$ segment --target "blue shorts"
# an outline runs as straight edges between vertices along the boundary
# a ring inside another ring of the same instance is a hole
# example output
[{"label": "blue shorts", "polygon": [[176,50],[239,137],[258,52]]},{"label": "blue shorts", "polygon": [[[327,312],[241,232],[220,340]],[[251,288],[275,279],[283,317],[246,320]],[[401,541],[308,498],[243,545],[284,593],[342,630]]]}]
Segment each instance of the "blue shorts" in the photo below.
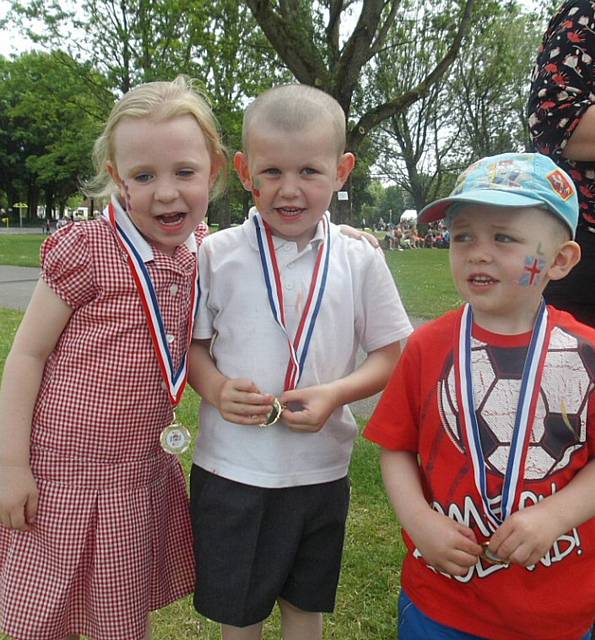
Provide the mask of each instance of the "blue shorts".
[{"label": "blue shorts", "polygon": [[[434,621],[428,617],[414,604],[402,589],[399,599],[399,640],[487,640],[484,638],[477,636],[451,628]],[[590,631],[580,640],[588,640],[592,637]]]}]

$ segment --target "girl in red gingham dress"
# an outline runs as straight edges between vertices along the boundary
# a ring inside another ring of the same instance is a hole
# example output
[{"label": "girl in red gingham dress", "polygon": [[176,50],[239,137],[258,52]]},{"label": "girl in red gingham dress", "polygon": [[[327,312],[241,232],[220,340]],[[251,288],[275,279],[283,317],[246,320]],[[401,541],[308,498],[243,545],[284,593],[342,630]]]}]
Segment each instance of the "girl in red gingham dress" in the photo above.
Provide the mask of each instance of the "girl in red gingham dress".
[{"label": "girl in red gingham dress", "polygon": [[127,93],[115,106],[94,151],[98,173],[91,190],[94,195],[114,193],[103,219],[70,225],[48,238],[41,251],[42,274],[8,356],[0,396],[0,617],[2,631],[19,640],[61,640],[82,634],[94,640],[141,640],[149,637],[148,613],[192,592],[194,572],[191,531],[185,479],[177,457],[166,452],[160,445],[162,432],[171,422],[185,382],[185,364],[196,300],[196,252],[209,199],[226,158],[211,110],[186,79],[149,83]]}]

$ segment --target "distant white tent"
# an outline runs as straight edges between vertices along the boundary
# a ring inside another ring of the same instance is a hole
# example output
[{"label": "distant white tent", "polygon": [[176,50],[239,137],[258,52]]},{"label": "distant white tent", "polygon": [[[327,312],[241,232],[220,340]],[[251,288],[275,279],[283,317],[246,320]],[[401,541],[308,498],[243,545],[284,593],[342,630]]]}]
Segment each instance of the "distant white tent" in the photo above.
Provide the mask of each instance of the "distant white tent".
[{"label": "distant white tent", "polygon": [[416,222],[417,218],[417,211],[412,209],[408,209],[403,211],[401,215],[400,220],[401,223],[406,222]]}]

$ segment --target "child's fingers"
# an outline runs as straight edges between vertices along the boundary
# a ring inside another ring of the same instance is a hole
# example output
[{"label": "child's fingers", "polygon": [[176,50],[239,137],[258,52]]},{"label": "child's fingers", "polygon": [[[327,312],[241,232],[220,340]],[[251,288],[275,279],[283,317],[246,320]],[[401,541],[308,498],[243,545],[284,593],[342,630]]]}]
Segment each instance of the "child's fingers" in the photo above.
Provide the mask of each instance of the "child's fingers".
[{"label": "child's fingers", "polygon": [[253,416],[263,418],[268,416],[273,409],[273,404],[249,404],[233,402],[225,405],[223,408],[228,413],[240,416],[247,417]]},{"label": "child's fingers", "polygon": [[36,518],[38,505],[38,495],[36,492],[30,495],[25,506],[25,510],[26,522],[30,525],[34,524]]},{"label": "child's fingers", "polygon": [[254,382],[249,379],[245,379],[240,378],[236,379],[233,379],[228,382],[233,390],[238,391],[249,393],[251,392],[256,394],[260,394],[260,391]]},{"label": "child's fingers", "polygon": [[22,506],[12,509],[10,516],[10,528],[17,530],[24,531],[29,530],[25,518],[25,508]]}]

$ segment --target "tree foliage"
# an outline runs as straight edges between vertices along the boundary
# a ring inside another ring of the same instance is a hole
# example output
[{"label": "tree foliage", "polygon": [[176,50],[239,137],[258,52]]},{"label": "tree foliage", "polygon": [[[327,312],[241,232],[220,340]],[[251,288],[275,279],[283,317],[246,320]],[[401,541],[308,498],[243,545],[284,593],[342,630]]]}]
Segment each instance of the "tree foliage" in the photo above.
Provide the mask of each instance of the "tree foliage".
[{"label": "tree foliage", "polygon": [[[425,73],[417,78],[413,84],[399,87],[399,91],[383,94],[369,93],[361,100],[362,86],[366,86],[366,78],[379,64],[391,64],[391,59],[398,60],[407,67],[414,66],[416,62],[411,45],[413,34],[409,31],[411,7],[420,4],[407,0],[369,0],[357,3],[340,0],[321,0],[315,3],[296,0],[247,0],[255,18],[282,60],[300,82],[321,88],[336,98],[345,111],[348,123],[347,144],[349,150],[357,152],[368,133],[387,120],[406,111],[408,107],[424,97],[446,72],[456,58],[464,37],[470,25],[474,0],[453,0],[445,3],[449,13],[456,13],[457,19],[451,23],[452,29],[444,34],[447,45],[424,69]],[[350,219],[350,212],[338,202],[338,216],[341,221]],[[347,34],[346,26],[351,20],[353,27]],[[392,51],[390,56],[383,55],[387,47]]]},{"label": "tree foliage", "polygon": [[[474,159],[511,150],[526,150],[528,143],[525,109],[528,92],[530,71],[544,25],[535,15],[523,12],[517,3],[486,0],[475,10],[469,35],[448,75],[434,85],[427,95],[403,112],[389,119],[379,130],[378,137],[382,167],[390,179],[410,193],[416,209],[449,192],[455,176]],[[401,73],[392,75],[388,64],[378,65],[373,81],[373,90],[384,96],[415,83],[445,46],[443,31],[450,29],[444,3],[433,3],[432,7],[419,9],[411,27],[414,37],[411,42],[417,64],[408,66],[397,60]]]},{"label": "tree foliage", "polygon": [[[242,111],[250,99],[271,85],[295,80],[319,87],[334,96],[346,111],[349,149],[357,152],[358,166],[350,182],[350,200],[338,218],[356,221],[373,207],[394,208],[378,196],[383,184],[370,185],[370,174],[379,172],[394,183],[402,205],[418,207],[446,192],[459,168],[478,156],[526,146],[524,106],[530,71],[542,32],[556,0],[549,0],[537,16],[520,10],[520,0],[436,0],[426,4],[411,0],[249,0],[244,4],[231,0],[79,0],[13,0],[10,21],[19,23],[28,36],[51,51],[58,41],[67,53],[28,54],[12,61],[0,59],[0,186],[9,201],[40,198],[63,200],[69,190],[77,191],[77,176],[87,174],[91,142],[116,96],[143,81],[174,78],[180,72],[198,79],[220,122],[230,155],[240,147]],[[224,225],[243,219],[251,197],[232,176],[227,194],[210,206],[210,219]]]},{"label": "tree foliage", "polygon": [[[107,105],[98,99],[94,89],[104,82],[85,65],[78,65],[63,52],[56,51],[49,54],[37,52],[27,53],[11,61],[2,59],[0,67],[0,139],[5,144],[0,144],[1,189],[6,193],[9,207],[13,204],[16,197],[26,195],[30,214],[35,212],[42,197],[49,211],[56,203],[63,204],[69,196],[78,191],[80,180],[87,177],[91,171],[90,162],[91,149],[100,121],[104,118]],[[91,87],[85,80],[94,77],[94,83]]]}]

